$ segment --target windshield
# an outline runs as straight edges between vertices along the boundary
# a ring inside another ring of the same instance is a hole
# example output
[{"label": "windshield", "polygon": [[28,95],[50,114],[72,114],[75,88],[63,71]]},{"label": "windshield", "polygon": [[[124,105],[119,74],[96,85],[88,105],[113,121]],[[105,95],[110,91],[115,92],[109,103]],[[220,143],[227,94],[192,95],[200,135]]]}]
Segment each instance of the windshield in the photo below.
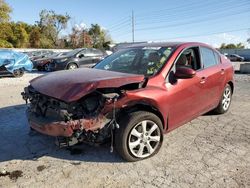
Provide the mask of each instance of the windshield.
[{"label": "windshield", "polygon": [[104,59],[93,68],[113,71],[127,73],[135,74],[139,74],[147,76],[151,76],[157,73],[162,67],[166,62],[173,50],[173,47],[146,47],[142,48],[131,48],[119,51],[109,56]]}]

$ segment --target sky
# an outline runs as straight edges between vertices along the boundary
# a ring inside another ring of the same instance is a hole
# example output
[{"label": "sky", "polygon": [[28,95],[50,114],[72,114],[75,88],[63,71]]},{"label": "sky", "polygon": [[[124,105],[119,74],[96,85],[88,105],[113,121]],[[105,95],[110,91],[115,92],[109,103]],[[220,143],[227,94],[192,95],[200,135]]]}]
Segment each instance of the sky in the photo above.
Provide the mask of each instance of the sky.
[{"label": "sky", "polygon": [[40,1],[36,0],[5,0],[14,9],[11,15],[12,21],[22,21],[33,25],[39,18],[39,12],[44,9],[53,10],[57,13],[63,14],[68,13],[71,17],[67,29],[62,33],[68,34],[73,26],[86,27],[96,23],[102,26],[102,28],[108,30],[114,42],[132,42],[132,10],[134,13],[134,38],[136,42],[143,41],[195,41],[207,43],[215,47],[219,47],[221,43],[237,43],[242,42],[250,48],[246,41],[250,36],[250,0],[211,0],[207,1],[193,0],[128,0],[124,1],[112,0],[93,0],[89,1],[77,0],[44,0]]}]

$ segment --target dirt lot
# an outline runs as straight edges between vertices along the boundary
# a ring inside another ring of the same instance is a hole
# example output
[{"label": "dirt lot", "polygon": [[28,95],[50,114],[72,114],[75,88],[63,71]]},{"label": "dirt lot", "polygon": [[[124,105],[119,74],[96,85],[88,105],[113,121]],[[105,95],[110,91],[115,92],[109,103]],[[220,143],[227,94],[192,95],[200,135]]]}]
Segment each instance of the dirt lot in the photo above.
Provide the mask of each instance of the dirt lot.
[{"label": "dirt lot", "polygon": [[236,87],[232,105],[230,110],[227,114],[218,116],[212,115],[205,115],[173,131],[165,136],[164,143],[159,154],[152,158],[141,162],[129,163],[122,161],[116,153],[109,153],[109,146],[101,146],[97,147],[84,145],[81,146],[82,154],[73,155],[67,149],[60,149],[54,145],[54,138],[37,134],[29,135],[29,130],[25,116],[25,105],[20,95],[21,92],[31,78],[38,76],[37,73],[23,75],[25,76],[21,78],[0,78],[0,187],[131,187],[226,187],[250,187],[250,75],[236,75]]}]

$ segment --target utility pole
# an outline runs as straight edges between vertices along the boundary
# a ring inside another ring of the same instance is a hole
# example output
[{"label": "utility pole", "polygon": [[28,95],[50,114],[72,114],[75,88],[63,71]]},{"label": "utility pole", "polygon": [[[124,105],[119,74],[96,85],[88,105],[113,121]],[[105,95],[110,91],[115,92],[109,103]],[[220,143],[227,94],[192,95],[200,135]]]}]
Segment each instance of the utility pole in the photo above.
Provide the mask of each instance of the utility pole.
[{"label": "utility pole", "polygon": [[134,44],[134,33],[135,35],[134,30],[134,11],[132,9],[132,41]]}]

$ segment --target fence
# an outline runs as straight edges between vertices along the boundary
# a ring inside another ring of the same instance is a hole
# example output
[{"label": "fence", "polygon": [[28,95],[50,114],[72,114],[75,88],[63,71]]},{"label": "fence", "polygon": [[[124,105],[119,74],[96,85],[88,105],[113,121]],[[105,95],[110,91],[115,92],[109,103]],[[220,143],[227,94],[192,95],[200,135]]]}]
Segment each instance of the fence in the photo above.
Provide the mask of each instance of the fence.
[{"label": "fence", "polygon": [[249,61],[250,59],[250,49],[219,49],[220,52],[224,54],[237,54],[245,58],[245,60]]}]

